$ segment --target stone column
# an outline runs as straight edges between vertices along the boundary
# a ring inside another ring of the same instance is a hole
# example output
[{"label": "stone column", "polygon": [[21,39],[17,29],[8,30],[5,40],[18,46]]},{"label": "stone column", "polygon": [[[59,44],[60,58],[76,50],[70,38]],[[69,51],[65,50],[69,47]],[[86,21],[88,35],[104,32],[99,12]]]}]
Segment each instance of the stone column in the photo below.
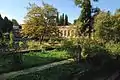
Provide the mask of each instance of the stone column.
[{"label": "stone column", "polygon": [[69,32],[70,34],[70,38],[71,36],[71,30]]},{"label": "stone column", "polygon": [[66,30],[66,37],[68,37],[68,30]]},{"label": "stone column", "polygon": [[75,39],[75,28],[73,31],[73,36]]},{"label": "stone column", "polygon": [[70,30],[68,30],[68,37],[70,37]]},{"label": "stone column", "polygon": [[64,37],[64,30],[62,30],[62,37]]}]

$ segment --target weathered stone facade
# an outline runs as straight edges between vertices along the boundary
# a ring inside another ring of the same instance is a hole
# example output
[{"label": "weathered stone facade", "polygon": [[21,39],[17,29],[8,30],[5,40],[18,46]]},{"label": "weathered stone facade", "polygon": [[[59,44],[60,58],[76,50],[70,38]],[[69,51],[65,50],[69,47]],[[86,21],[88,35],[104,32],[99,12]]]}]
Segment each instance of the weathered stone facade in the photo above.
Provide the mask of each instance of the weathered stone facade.
[{"label": "weathered stone facade", "polygon": [[58,26],[59,28],[59,32],[60,32],[59,36],[61,37],[68,38],[72,38],[70,37],[74,38],[77,37],[77,32],[75,26]]},{"label": "weathered stone facade", "polygon": [[[67,38],[72,38],[70,37],[74,38],[78,36],[77,35],[76,26],[72,25],[70,26],[57,26],[59,30],[60,33],[59,34],[60,37]],[[20,25],[22,26],[22,29],[24,29],[24,26],[25,24]]]}]

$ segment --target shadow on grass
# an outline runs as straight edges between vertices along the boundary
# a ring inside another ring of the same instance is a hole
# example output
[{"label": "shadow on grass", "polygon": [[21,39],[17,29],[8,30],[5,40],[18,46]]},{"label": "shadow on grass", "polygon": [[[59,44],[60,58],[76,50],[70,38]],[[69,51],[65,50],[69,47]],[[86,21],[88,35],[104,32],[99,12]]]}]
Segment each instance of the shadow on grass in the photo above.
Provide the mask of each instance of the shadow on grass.
[{"label": "shadow on grass", "polygon": [[59,58],[48,56],[42,56],[42,57],[35,54],[36,55],[23,55],[22,59],[23,59],[22,63],[20,64],[15,64],[17,65],[14,64],[13,66],[12,61],[12,57],[10,56],[6,57],[8,58],[2,59],[1,57],[0,62],[0,74],[5,73],[11,72],[12,71],[16,71],[29,68],[37,66],[40,66],[54,62],[60,61],[65,59],[63,58]]},{"label": "shadow on grass", "polygon": [[28,80],[26,79],[33,80],[70,80],[68,78],[71,73],[75,71],[79,71],[77,70],[81,71],[85,69],[84,67],[80,67],[82,66],[73,62],[72,63],[68,63],[63,65],[56,66],[45,70],[43,70],[39,72],[32,73],[25,75],[18,76],[12,79],[7,79],[10,80]]}]

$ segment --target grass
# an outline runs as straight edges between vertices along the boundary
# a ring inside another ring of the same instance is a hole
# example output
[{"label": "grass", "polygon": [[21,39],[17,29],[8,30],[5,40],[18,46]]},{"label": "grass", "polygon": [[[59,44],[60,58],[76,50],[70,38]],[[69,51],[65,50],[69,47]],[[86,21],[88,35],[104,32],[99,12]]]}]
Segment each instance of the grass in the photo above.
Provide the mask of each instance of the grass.
[{"label": "grass", "polygon": [[2,56],[0,59],[0,73],[3,73],[12,71],[19,70],[27,68],[30,68],[35,66],[39,66],[54,62],[64,60],[70,58],[70,56],[66,53],[68,52],[62,51],[49,51],[45,52],[32,52],[24,54],[23,55],[23,63],[21,64],[19,68],[17,68],[12,65],[11,64],[12,57],[9,55],[6,57],[5,55],[4,59]]},{"label": "grass", "polygon": [[74,72],[78,71],[82,71],[86,69],[85,67],[81,67],[81,65],[79,64],[77,64],[73,62],[72,63],[61,65],[51,68],[38,72],[26,75],[22,75],[14,78],[12,79],[9,78],[8,80],[29,80],[27,79],[32,80],[70,80],[70,75]]}]

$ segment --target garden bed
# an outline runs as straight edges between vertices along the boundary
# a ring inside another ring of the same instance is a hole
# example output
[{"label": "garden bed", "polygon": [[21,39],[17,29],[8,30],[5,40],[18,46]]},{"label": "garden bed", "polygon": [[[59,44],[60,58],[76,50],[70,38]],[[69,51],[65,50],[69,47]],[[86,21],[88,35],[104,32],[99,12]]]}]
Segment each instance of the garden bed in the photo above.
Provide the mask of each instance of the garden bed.
[{"label": "garden bed", "polygon": [[48,51],[44,52],[31,52],[26,54],[22,54],[22,58],[23,60],[22,64],[18,67],[20,68],[17,68],[11,64],[11,63],[13,56],[11,55],[5,56],[7,55],[1,56],[0,61],[0,73],[10,72],[11,71],[15,71],[23,69],[30,68],[35,66],[39,66],[54,62],[60,61],[63,60],[70,58],[70,56],[66,53],[68,52],[62,51]]},{"label": "garden bed", "polygon": [[74,72],[78,71],[82,71],[86,69],[87,68],[80,65],[81,64],[77,64],[73,62],[72,63],[61,65],[51,68],[38,72],[26,75],[22,75],[14,78],[12,79],[7,79],[10,80],[28,80],[26,79],[33,80],[70,80],[70,75]]}]

